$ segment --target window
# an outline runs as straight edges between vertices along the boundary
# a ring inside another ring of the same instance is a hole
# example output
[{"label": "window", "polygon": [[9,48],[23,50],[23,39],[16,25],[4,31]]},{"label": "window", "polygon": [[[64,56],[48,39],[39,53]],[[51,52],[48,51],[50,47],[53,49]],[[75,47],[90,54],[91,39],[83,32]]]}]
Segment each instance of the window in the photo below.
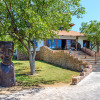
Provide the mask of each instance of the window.
[{"label": "window", "polygon": [[52,40],[48,39],[46,44],[50,49],[51,47],[51,41]]},{"label": "window", "polygon": [[53,42],[52,40],[52,49],[55,49],[56,47],[56,40],[55,38]]},{"label": "window", "polygon": [[71,45],[71,40],[67,40],[66,43],[67,41],[66,45],[67,43],[67,49],[69,49]]},{"label": "window", "polygon": [[75,40],[71,40],[71,47],[75,47]]},{"label": "window", "polygon": [[37,48],[38,44],[36,40],[35,38],[34,41],[35,45]]},{"label": "window", "polygon": [[57,40],[57,49],[61,49],[61,40]]},{"label": "window", "polygon": [[61,40],[59,39],[54,39],[54,41],[51,41],[49,38],[46,43],[47,46],[51,49],[57,49],[61,50]]}]

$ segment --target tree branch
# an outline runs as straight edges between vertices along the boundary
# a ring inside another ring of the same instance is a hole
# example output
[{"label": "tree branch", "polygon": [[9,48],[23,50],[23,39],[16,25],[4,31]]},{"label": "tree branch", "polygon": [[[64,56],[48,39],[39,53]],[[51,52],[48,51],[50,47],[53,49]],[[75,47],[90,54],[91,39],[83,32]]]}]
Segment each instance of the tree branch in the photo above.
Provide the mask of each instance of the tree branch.
[{"label": "tree branch", "polygon": [[[45,0],[43,0],[42,9],[42,15],[44,14],[43,7],[45,3]],[[40,17],[42,18],[42,16]]]},{"label": "tree branch", "polygon": [[20,37],[16,37],[18,36],[11,34],[9,31],[8,34],[9,35],[14,38],[15,38],[22,43],[24,47],[28,50],[29,50],[29,49]]},{"label": "tree branch", "polygon": [[1,24],[3,28],[5,28],[2,22],[0,21]]},{"label": "tree branch", "polygon": [[6,6],[8,12],[11,18],[12,18],[12,17],[7,4],[5,1],[6,0],[3,0]]}]

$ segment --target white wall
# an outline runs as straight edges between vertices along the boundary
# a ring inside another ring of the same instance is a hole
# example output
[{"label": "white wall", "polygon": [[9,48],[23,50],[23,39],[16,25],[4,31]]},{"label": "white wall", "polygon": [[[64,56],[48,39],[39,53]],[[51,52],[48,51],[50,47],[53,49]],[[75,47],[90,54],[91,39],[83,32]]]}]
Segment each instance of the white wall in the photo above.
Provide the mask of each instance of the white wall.
[{"label": "white wall", "polygon": [[97,51],[97,46],[96,46],[92,49],[95,51]]},{"label": "white wall", "polygon": [[83,48],[83,40],[87,40],[87,38],[85,37],[78,37],[78,43],[82,44],[81,45],[81,48]]},{"label": "white wall", "polygon": [[13,55],[17,55],[17,48],[14,53],[13,54]]},{"label": "white wall", "polygon": [[[44,41],[39,40],[38,42],[37,40],[37,44],[36,51],[40,51],[40,47],[44,46]],[[30,50],[33,51],[33,49]]]},{"label": "white wall", "polygon": [[59,39],[76,39],[76,37],[68,36],[59,36]]},{"label": "white wall", "polygon": [[44,46],[44,41],[37,41],[37,46],[36,51],[40,51],[40,47]]}]

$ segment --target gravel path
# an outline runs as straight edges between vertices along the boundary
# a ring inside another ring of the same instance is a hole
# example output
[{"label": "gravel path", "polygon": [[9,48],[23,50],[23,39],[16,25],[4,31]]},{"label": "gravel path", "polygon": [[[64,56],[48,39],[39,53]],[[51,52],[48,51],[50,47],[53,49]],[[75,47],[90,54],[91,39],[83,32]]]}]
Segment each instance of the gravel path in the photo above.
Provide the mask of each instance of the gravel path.
[{"label": "gravel path", "polygon": [[27,90],[23,90],[19,92],[7,95],[0,95],[0,100],[100,100],[100,72],[92,72],[92,73],[77,85],[73,86],[69,86],[57,87],[52,87],[40,88],[36,88]]}]

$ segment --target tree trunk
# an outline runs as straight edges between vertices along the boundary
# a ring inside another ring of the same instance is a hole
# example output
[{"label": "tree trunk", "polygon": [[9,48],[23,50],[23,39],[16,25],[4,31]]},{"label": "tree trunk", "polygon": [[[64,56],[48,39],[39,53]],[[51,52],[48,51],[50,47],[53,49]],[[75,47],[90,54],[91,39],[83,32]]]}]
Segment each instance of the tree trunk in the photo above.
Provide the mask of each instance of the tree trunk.
[{"label": "tree trunk", "polygon": [[97,52],[99,52],[99,45],[97,45]]},{"label": "tree trunk", "polygon": [[32,53],[30,54],[29,55],[29,61],[30,65],[31,75],[34,75],[35,73],[35,58],[32,57]]},{"label": "tree trunk", "polygon": [[31,42],[29,40],[28,43],[29,51],[28,49],[29,57],[29,61],[30,65],[31,75],[34,75],[35,73],[35,60],[36,50],[34,42],[32,42],[33,49],[33,54],[31,51],[31,43],[30,45]]}]

